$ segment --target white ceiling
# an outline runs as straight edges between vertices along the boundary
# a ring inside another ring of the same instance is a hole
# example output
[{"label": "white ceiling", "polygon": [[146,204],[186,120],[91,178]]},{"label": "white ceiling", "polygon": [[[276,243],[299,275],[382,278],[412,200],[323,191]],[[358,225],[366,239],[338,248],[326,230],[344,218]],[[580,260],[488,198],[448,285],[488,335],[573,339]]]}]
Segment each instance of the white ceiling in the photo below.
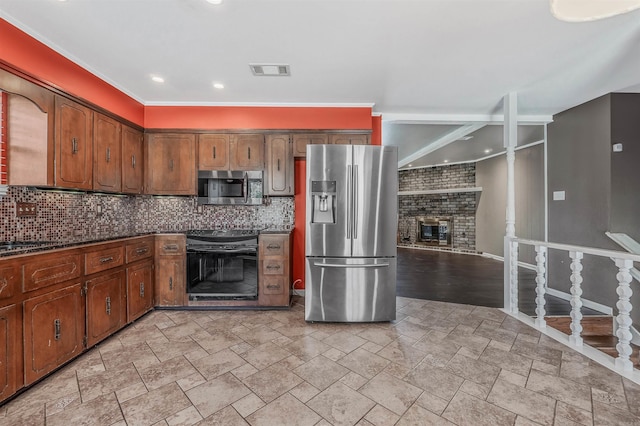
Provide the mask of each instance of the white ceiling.
[{"label": "white ceiling", "polygon": [[[468,161],[503,143],[499,127],[502,97],[509,92],[518,93],[518,110],[528,123],[545,123],[553,114],[613,91],[640,92],[640,10],[595,22],[567,23],[552,18],[547,0],[226,0],[219,7],[200,0],[0,0],[0,16],[146,105],[371,105],[383,118],[383,143],[399,146],[401,160],[416,157],[410,164],[428,165],[448,161]],[[291,65],[291,77],[254,77],[248,63],[281,63]],[[455,136],[476,131],[468,143],[446,143]],[[149,80],[152,73],[165,77],[164,85]],[[212,82],[224,83],[224,90],[213,89]]]}]

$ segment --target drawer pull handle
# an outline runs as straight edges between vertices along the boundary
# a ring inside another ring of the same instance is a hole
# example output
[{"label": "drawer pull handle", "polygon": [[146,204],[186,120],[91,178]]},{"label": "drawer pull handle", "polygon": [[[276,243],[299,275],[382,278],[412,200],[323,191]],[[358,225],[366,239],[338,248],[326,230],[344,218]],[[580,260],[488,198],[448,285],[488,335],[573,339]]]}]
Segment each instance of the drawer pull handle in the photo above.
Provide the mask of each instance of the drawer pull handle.
[{"label": "drawer pull handle", "polygon": [[272,269],[278,270],[280,269],[280,265],[267,265],[267,269],[270,270],[274,270]]},{"label": "drawer pull handle", "polygon": [[268,285],[267,284],[267,289],[271,290],[280,289],[280,285],[272,284]]},{"label": "drawer pull handle", "polygon": [[148,247],[143,247],[136,249],[136,254],[143,254],[148,252]]},{"label": "drawer pull handle", "polygon": [[135,170],[136,164],[136,159],[135,155],[132,155],[131,159],[132,161],[132,168],[134,168]]},{"label": "drawer pull handle", "polygon": [[61,336],[61,323],[60,319],[55,319],[54,322],[54,338],[56,341],[60,340]]},{"label": "drawer pull handle", "polygon": [[143,298],[144,298],[145,287],[144,282],[140,282],[139,286],[140,288],[140,297]]},{"label": "drawer pull handle", "polygon": [[100,262],[101,264],[113,261],[114,260],[113,256],[108,256],[110,257],[105,257],[100,259]]},{"label": "drawer pull handle", "polygon": [[111,300],[109,296],[107,296],[106,299],[106,313],[107,315],[111,315]]},{"label": "drawer pull handle", "polygon": [[248,158],[250,161],[251,157],[251,150],[249,146],[248,148]]},{"label": "drawer pull handle", "polygon": [[107,163],[110,162],[111,157],[110,148],[111,147],[107,147],[106,152],[106,161]]},{"label": "drawer pull handle", "polygon": [[173,290],[173,281],[172,277],[169,277],[169,290]]},{"label": "drawer pull handle", "polygon": [[72,154],[76,154],[78,151],[78,147],[77,140],[74,136],[74,138],[72,138]]},{"label": "drawer pull handle", "polygon": [[174,170],[174,160],[172,159],[170,159],[169,166],[169,170],[172,171]]},{"label": "drawer pull handle", "polygon": [[177,251],[178,249],[178,245],[176,244],[166,244],[163,246],[164,250],[169,251]]},{"label": "drawer pull handle", "polygon": [[267,245],[267,249],[272,250],[280,249],[281,247],[281,245],[280,244],[276,244],[272,243],[272,244]]},{"label": "drawer pull handle", "polygon": [[213,150],[213,159],[216,159],[216,148],[214,145]]}]

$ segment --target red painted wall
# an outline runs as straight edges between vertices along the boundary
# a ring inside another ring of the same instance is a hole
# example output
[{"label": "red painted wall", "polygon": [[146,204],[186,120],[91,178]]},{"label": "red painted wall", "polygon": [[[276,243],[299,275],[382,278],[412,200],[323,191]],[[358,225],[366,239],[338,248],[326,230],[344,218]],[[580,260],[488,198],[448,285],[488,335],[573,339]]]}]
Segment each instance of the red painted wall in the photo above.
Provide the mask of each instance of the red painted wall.
[{"label": "red painted wall", "polygon": [[144,121],[144,106],[135,100],[86,70],[4,20],[0,18],[0,60],[18,70],[26,73],[51,86],[77,97],[93,103],[132,122],[142,126]]},{"label": "red painted wall", "polygon": [[[371,143],[378,146],[381,142],[381,117],[372,117],[372,109],[368,107],[353,108],[299,107],[206,107],[144,106],[120,91],[0,18],[0,61],[32,76],[47,84],[79,98],[87,100],[145,128],[160,129],[319,129],[372,130]],[[306,172],[306,160],[295,160],[295,225],[293,245],[294,256],[293,263],[293,280],[303,280],[296,288],[304,288],[304,263]]]}]

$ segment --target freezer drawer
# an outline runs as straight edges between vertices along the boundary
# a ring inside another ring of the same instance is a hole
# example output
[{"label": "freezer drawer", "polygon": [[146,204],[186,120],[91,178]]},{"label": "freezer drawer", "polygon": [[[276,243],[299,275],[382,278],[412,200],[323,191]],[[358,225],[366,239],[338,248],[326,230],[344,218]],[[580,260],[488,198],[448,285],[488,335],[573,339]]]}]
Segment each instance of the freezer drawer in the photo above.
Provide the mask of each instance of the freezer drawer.
[{"label": "freezer drawer", "polygon": [[306,262],[305,307],[305,320],[310,321],[343,322],[364,322],[387,321],[396,320],[396,258],[319,258],[307,257]]}]

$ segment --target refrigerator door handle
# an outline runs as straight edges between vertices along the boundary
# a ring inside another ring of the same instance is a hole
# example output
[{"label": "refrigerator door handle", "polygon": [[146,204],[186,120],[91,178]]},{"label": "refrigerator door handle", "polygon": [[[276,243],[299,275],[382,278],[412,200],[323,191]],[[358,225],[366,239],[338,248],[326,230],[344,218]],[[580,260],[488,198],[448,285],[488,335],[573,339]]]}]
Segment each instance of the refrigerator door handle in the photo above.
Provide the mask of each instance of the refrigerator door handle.
[{"label": "refrigerator door handle", "polygon": [[353,236],[353,240],[358,238],[357,234],[358,224],[358,166],[354,164],[353,169],[353,201],[352,199],[353,205],[353,231],[352,229]]},{"label": "refrigerator door handle", "polygon": [[376,268],[389,267],[390,265],[389,263],[371,264],[331,264],[315,262],[314,261],[313,266],[319,267],[334,268]]},{"label": "refrigerator door handle", "polygon": [[352,174],[352,169],[351,165],[347,165],[347,213],[346,217],[347,227],[347,239],[351,239],[352,235],[352,193],[353,189]]}]

